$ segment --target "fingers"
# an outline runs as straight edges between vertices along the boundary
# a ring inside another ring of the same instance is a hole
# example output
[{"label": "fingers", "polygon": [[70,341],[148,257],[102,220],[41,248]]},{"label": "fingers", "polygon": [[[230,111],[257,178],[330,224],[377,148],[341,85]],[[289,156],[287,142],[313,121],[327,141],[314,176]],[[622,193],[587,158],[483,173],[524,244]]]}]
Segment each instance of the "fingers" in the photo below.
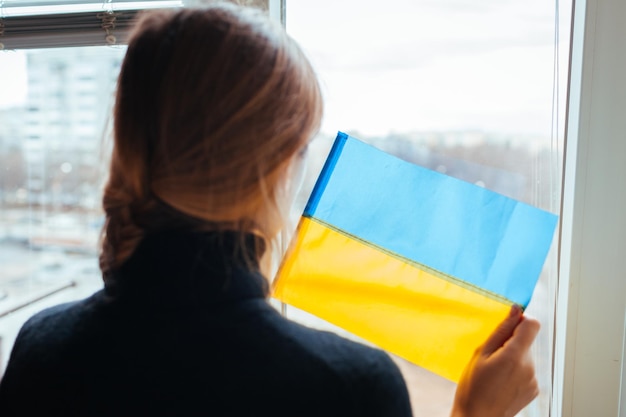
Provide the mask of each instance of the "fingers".
[{"label": "fingers", "polygon": [[520,307],[516,306],[511,308],[509,316],[505,318],[493,332],[469,363],[458,385],[453,410],[461,410],[458,415],[494,416],[515,415],[536,397],[539,393],[533,361],[529,358],[529,349],[539,330],[539,324],[536,320],[524,317]]},{"label": "fingers", "polygon": [[535,339],[540,328],[540,324],[537,320],[525,317],[523,319],[515,329],[509,343],[511,349],[518,349],[520,353],[526,352],[528,350]]},{"label": "fingers", "polygon": [[482,346],[481,353],[488,356],[495,352],[508,340],[512,337],[516,329],[522,320],[522,312],[520,307],[516,305],[513,305],[508,316],[501,323]]}]

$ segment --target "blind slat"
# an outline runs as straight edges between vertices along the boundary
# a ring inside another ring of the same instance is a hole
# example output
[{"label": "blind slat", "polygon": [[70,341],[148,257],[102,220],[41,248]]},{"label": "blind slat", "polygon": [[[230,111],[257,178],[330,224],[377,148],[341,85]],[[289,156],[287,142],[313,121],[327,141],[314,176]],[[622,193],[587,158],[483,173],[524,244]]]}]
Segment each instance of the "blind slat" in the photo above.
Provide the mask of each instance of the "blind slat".
[{"label": "blind slat", "polygon": [[[107,13],[103,7],[107,5],[103,0],[70,0],[62,1],[40,0],[5,0],[0,15],[0,49],[27,49],[61,47],[109,45],[114,44],[125,44],[131,27],[137,14],[142,10],[154,8],[174,8],[204,4],[207,0],[115,0],[110,4],[115,18],[114,27],[110,27],[107,20]],[[65,12],[53,12],[41,14],[42,7],[53,5],[60,7],[65,6],[70,7],[89,6],[91,10],[72,10]],[[268,10],[269,0],[230,0],[236,3]],[[29,7],[40,12],[26,15],[17,14],[11,15],[7,11],[27,8]]]},{"label": "blind slat", "polygon": [[[0,42],[4,45],[4,49],[24,49],[60,47],[106,45],[118,43],[125,43],[129,30],[139,10],[127,10],[122,12],[115,12],[113,16],[115,17],[114,27],[109,29],[109,34],[103,27],[105,16],[104,12],[73,13],[36,16],[26,16],[4,18],[4,34],[0,38]],[[113,35],[116,39],[110,38],[107,42],[107,35]]]},{"label": "blind slat", "polygon": [[[5,8],[18,7],[31,7],[42,6],[65,5],[93,4],[100,5],[107,2],[105,0],[4,0],[3,4]],[[136,2],[139,0],[113,0],[111,4],[132,3]],[[146,3],[150,1],[155,2],[162,0],[142,0]]]},{"label": "blind slat", "polygon": [[76,0],[54,1],[46,0],[14,1],[0,0],[0,5],[2,5],[0,16],[8,17],[23,16],[46,15],[62,13],[77,13],[94,11],[94,12],[111,10],[116,11],[183,6],[183,0],[114,0],[110,3],[105,0]]}]

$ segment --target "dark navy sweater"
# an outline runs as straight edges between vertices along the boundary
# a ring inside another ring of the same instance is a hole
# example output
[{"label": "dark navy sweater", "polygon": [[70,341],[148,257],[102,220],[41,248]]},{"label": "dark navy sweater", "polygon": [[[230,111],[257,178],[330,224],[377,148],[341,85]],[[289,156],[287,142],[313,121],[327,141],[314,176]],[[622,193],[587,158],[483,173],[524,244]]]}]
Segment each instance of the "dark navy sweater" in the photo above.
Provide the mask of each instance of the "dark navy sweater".
[{"label": "dark navy sweater", "polygon": [[371,416],[390,417],[411,415],[406,386],[397,368],[384,352],[349,341],[330,333],[310,329],[283,318],[267,302],[267,284],[253,261],[258,244],[253,237],[240,238],[232,233],[163,233],[145,238],[133,255],[107,282],[104,289],[81,301],[56,306],[34,316],[23,326],[14,346],[4,378],[0,383],[0,416],[287,416]]}]

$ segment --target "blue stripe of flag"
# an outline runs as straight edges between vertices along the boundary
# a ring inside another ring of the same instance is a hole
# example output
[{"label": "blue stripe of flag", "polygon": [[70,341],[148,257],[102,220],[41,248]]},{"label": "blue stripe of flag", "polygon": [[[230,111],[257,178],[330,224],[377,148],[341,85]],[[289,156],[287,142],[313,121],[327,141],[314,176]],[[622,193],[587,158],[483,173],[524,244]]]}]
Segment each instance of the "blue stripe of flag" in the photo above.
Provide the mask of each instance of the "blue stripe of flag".
[{"label": "blue stripe of flag", "polygon": [[528,304],[551,243],[557,220],[555,215],[466,182],[411,164],[388,154],[340,132],[305,210],[304,216],[313,217],[375,245],[501,296],[524,306]]}]

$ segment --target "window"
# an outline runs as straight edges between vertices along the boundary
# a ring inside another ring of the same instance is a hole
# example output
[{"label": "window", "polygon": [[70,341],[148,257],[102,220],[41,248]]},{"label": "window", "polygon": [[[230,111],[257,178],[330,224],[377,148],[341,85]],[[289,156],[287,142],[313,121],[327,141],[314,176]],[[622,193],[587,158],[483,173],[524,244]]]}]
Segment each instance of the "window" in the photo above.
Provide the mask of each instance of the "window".
[{"label": "window", "polygon": [[[101,280],[97,263],[97,242],[103,218],[99,203],[106,163],[100,150],[116,81],[110,75],[112,61],[119,64],[124,47],[97,47],[38,49],[0,54],[1,66],[27,75],[18,83],[10,82],[11,94],[5,95],[0,113],[0,159],[4,168],[0,185],[0,257],[3,267],[0,277],[0,314],[2,346],[0,364],[6,363],[14,339],[24,320],[46,306],[85,296],[101,287]],[[79,102],[79,106],[71,105],[74,100],[59,100],[58,95],[78,96],[84,87],[100,92],[99,100]],[[77,69],[87,67],[95,75],[87,81]],[[55,82],[60,73],[63,80]]]},{"label": "window", "polygon": [[[132,1],[71,0],[61,1],[37,0],[24,1],[0,0],[0,15],[3,19],[4,34],[0,39],[6,51],[0,51],[0,165],[3,171],[0,177],[0,334],[0,376],[17,333],[25,320],[45,307],[90,295],[103,285],[97,261],[97,243],[103,222],[101,207],[101,191],[107,168],[103,146],[109,127],[109,117],[114,89],[125,48],[106,40],[102,17],[107,12],[115,13],[116,26],[108,31],[122,42],[138,9],[164,7],[181,7],[182,1],[151,0],[142,2]],[[260,6],[263,0],[247,1]]]},{"label": "window", "polygon": [[[302,45],[314,64],[322,82],[326,105],[325,119],[320,134],[311,147],[310,172],[299,205],[303,207],[336,132],[342,130],[404,159],[559,214],[563,140],[570,4],[561,4],[560,15],[556,15],[555,3],[542,1],[516,2],[435,1],[391,0],[383,4],[357,1],[319,1],[314,4],[301,0],[287,0],[286,5],[286,24],[288,32]],[[544,416],[549,414],[551,395],[554,310],[557,284],[557,243],[553,248],[527,313],[538,318],[544,326],[533,351],[542,395],[522,413],[526,416]],[[409,383],[415,415],[448,416],[456,385],[400,359],[396,359]],[[331,326],[288,306],[287,316],[323,327]]]}]

